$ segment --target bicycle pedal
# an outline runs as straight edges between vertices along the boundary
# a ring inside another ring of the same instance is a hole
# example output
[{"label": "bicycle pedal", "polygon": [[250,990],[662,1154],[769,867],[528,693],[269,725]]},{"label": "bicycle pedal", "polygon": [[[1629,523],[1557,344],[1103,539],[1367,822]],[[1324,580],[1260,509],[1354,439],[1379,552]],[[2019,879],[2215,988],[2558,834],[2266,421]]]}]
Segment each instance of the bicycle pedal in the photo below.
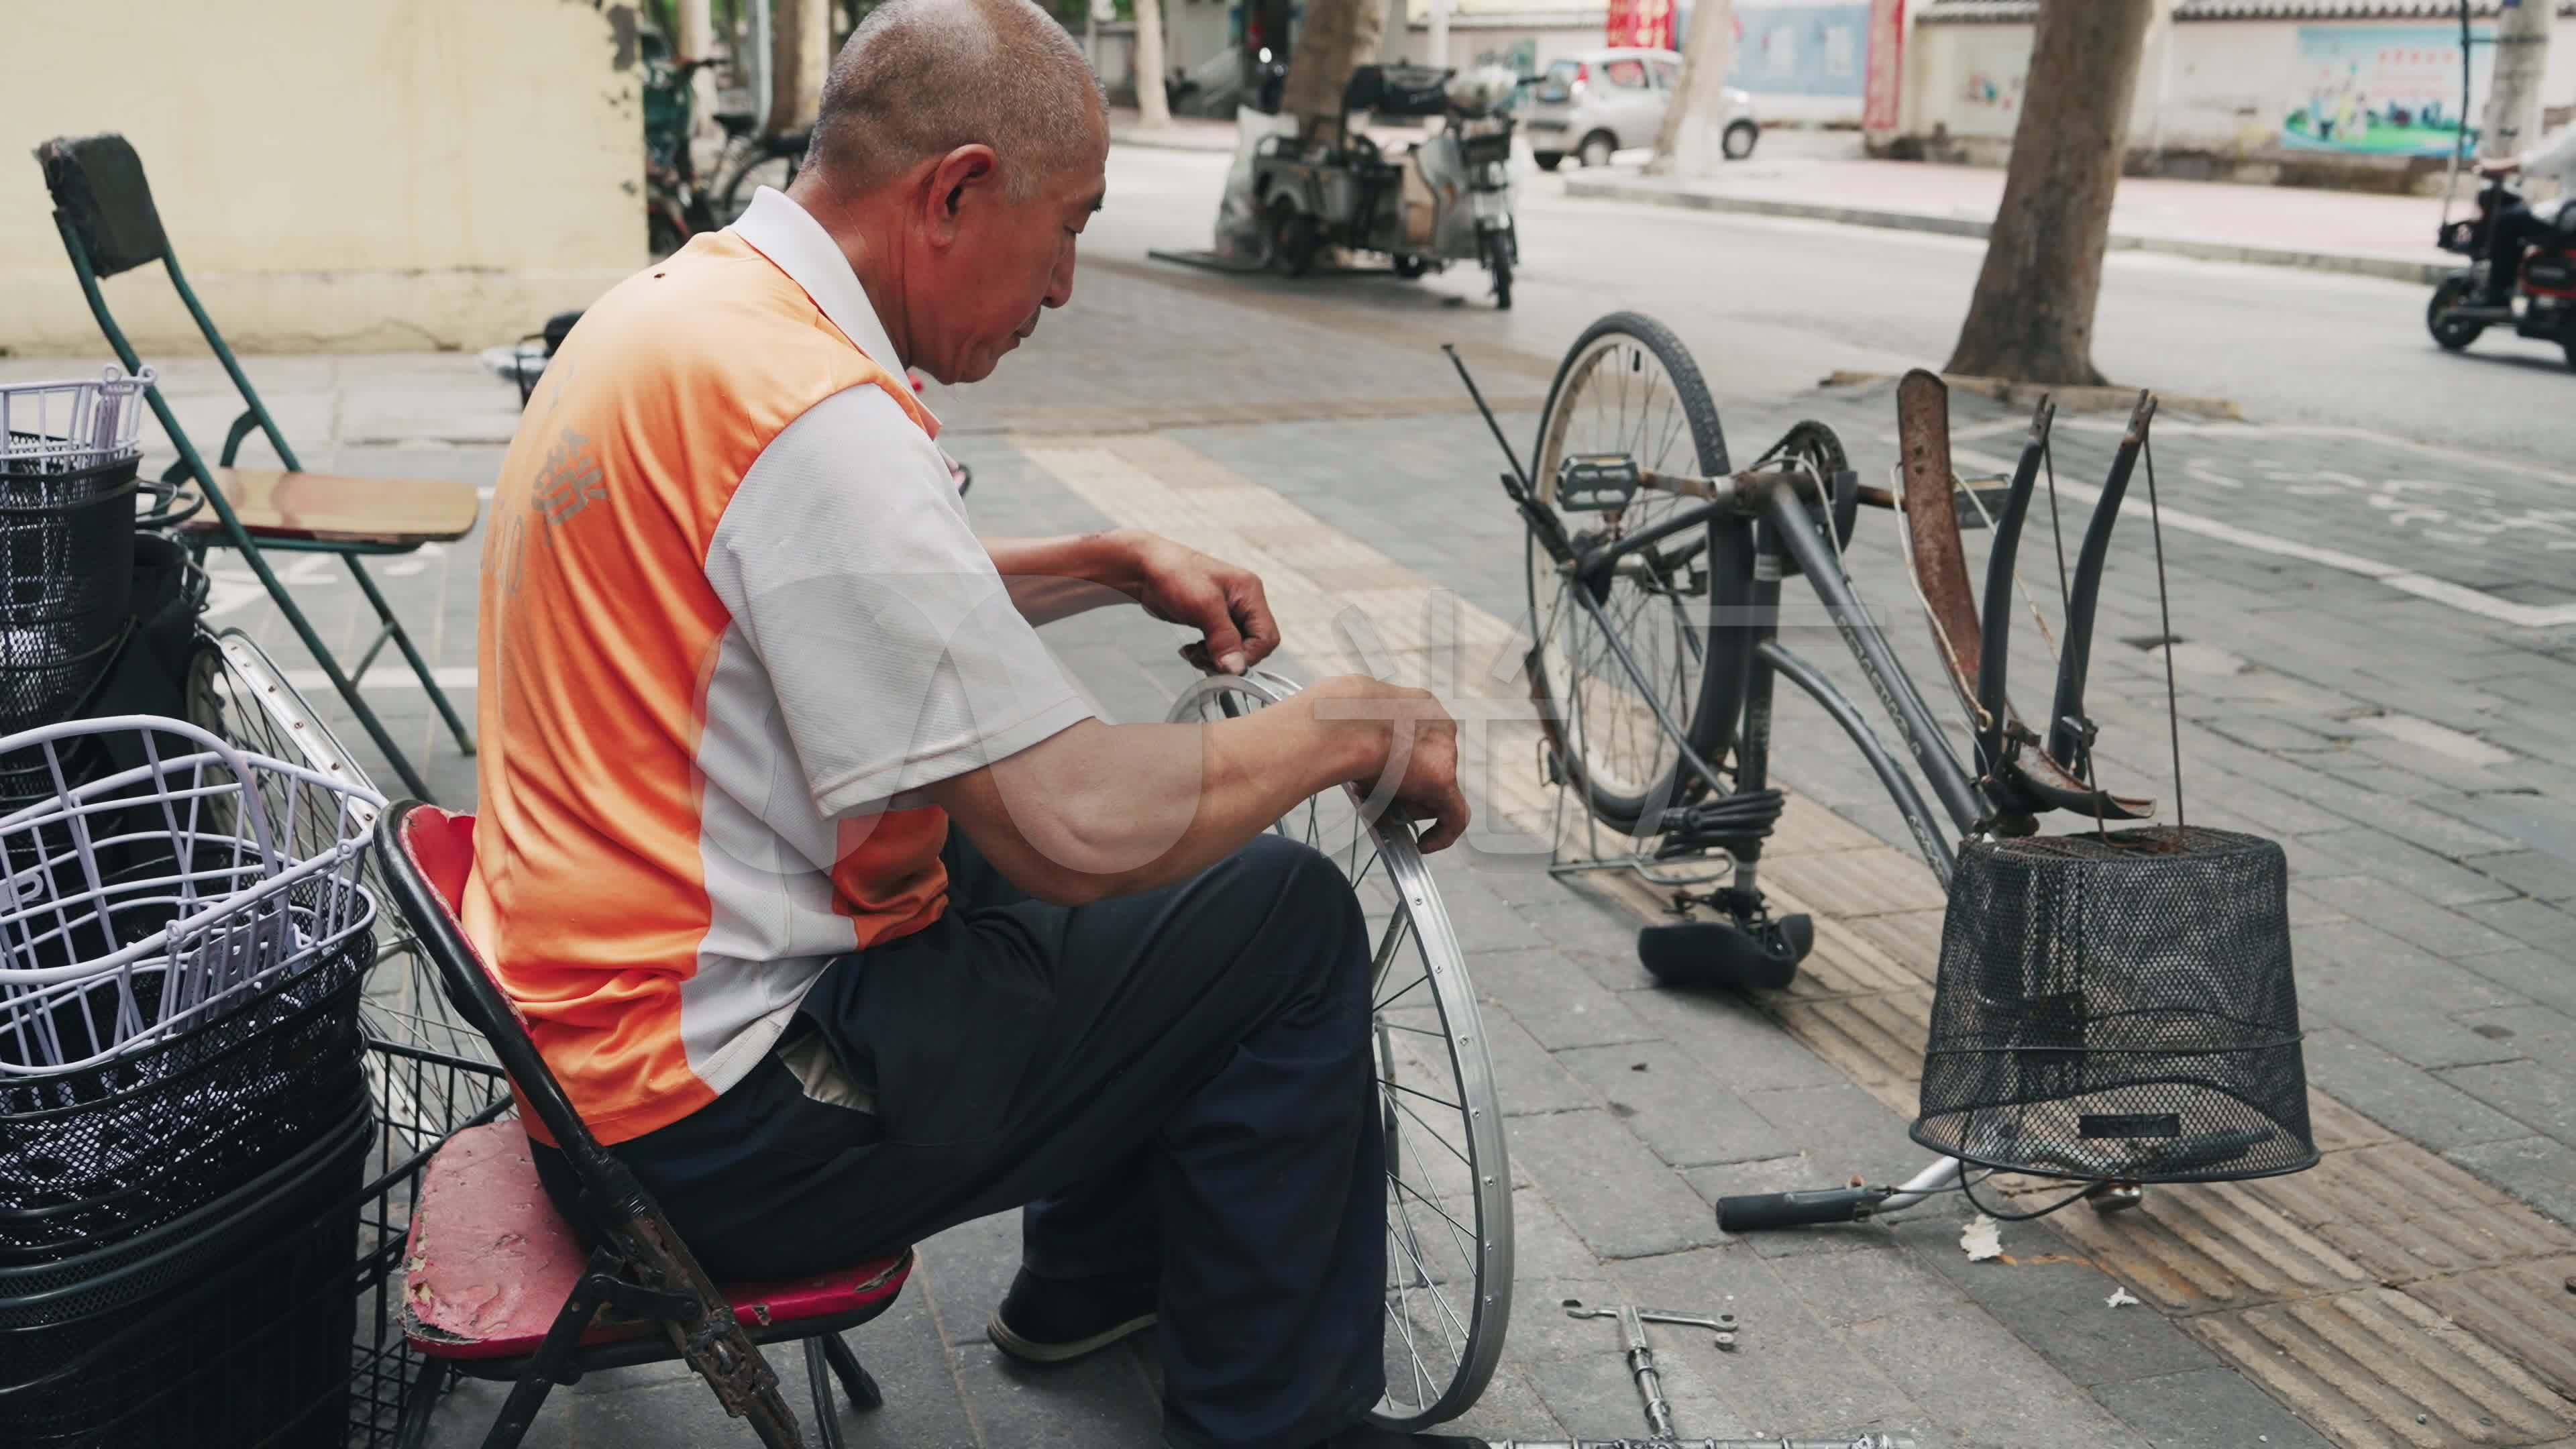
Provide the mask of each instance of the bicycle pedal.
[{"label": "bicycle pedal", "polygon": [[1729,921],[1699,921],[1641,927],[1638,939],[1640,964],[1660,982],[1666,985],[1781,990],[1793,983],[1800,964],[1813,946],[1813,926],[1809,916],[1797,915],[1745,923]]}]

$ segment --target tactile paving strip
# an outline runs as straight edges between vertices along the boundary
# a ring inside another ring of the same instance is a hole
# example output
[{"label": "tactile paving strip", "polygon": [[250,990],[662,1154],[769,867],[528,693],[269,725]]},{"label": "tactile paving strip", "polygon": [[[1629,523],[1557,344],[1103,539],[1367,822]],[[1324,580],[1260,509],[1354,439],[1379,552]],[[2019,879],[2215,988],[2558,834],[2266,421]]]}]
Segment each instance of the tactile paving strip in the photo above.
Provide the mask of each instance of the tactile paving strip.
[{"label": "tactile paving strip", "polygon": [[2209,1316],[2188,1321],[2192,1334],[2241,1366],[2301,1415],[2342,1445],[2421,1449],[2474,1445],[2531,1445],[2563,1438],[2576,1429],[2576,1412],[2543,1381],[2469,1329],[2404,1293],[2375,1288]]}]

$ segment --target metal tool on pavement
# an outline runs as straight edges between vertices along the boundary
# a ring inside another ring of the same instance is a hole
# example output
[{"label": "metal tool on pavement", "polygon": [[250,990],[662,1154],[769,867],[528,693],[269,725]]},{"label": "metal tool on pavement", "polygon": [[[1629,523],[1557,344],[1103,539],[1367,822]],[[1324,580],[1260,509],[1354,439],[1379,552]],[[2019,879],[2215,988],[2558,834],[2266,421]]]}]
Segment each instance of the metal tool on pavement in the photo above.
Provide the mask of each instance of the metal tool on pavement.
[{"label": "metal tool on pavement", "polygon": [[1578,1299],[1565,1299],[1562,1304],[1570,1318],[1614,1318],[1620,1326],[1626,1359],[1642,1400],[1651,1431],[1657,1440],[1672,1440],[1676,1434],[1669,1403],[1664,1399],[1644,1323],[1649,1321],[1705,1328],[1713,1332],[1716,1348],[1731,1352],[1735,1345],[1735,1318],[1731,1314],[1714,1317],[1646,1310],[1627,1305],[1599,1308],[1589,1307]]},{"label": "metal tool on pavement", "polygon": [[1915,1441],[1909,1436],[1866,1434],[1848,1438],[1786,1438],[1677,1440],[1666,1438],[1647,1440],[1622,1440],[1489,1441],[1490,1449],[1914,1449]]}]

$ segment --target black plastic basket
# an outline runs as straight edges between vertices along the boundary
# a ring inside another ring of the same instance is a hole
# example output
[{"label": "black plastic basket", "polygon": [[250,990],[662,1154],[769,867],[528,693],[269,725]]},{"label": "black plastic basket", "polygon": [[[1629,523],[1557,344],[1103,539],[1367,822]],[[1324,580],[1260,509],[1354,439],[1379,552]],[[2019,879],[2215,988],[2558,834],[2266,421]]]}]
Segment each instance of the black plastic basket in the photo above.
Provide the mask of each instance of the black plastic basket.
[{"label": "black plastic basket", "polygon": [[332,1449],[342,1443],[350,1386],[347,1347],[357,1322],[347,1278],[362,1227],[355,1206],[376,1128],[363,1102],[332,1133],[251,1183],[152,1234],[76,1261],[0,1275],[0,1441],[17,1449],[154,1449],[181,1444],[201,1449]]},{"label": "black plastic basket", "polygon": [[1915,1141],[1943,1154],[1997,1169],[2087,1180],[2138,1182],[2224,1181],[2293,1172],[2314,1165],[2287,913],[2287,860],[2278,844],[2236,832],[2160,828],[1965,843],[1950,888]]},{"label": "black plastic basket", "polygon": [[[157,1045],[86,1068],[34,1076],[0,1075],[0,1270],[87,1253],[149,1232],[242,1185],[310,1143],[365,1099],[357,1005],[375,939],[363,928],[270,991]],[[69,1018],[60,1029],[78,1034],[87,1023]]]}]

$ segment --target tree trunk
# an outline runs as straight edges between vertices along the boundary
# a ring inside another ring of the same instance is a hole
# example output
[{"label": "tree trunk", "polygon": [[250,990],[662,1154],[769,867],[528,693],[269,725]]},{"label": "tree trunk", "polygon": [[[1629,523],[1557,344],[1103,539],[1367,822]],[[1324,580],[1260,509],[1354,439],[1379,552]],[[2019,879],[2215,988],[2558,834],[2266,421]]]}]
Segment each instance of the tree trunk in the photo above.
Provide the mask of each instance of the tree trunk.
[{"label": "tree trunk", "polygon": [[773,135],[811,128],[818,116],[822,90],[832,58],[831,41],[833,6],[830,0],[775,0],[772,19],[772,74],[774,78],[767,128]]},{"label": "tree trunk", "polygon": [[2007,182],[1965,325],[1947,372],[2054,385],[2095,385],[2104,382],[2090,356],[2099,283],[2146,31],[2158,0],[2042,0]]},{"label": "tree trunk", "polygon": [[1134,0],[1135,42],[1133,65],[1141,126],[1148,128],[1166,128],[1172,123],[1165,88],[1165,66],[1161,0]]},{"label": "tree trunk", "polygon": [[[693,60],[712,58],[718,50],[710,0],[678,0],[674,39],[677,58]],[[716,129],[714,118],[717,101],[716,69],[708,68],[697,72],[692,78],[694,135],[711,135]]]},{"label": "tree trunk", "polygon": [[2541,139],[2542,92],[2548,66],[2548,49],[2557,6],[2545,0],[2529,0],[2502,12],[2497,26],[2490,96],[2483,122],[2480,153],[2485,159],[2509,159],[2533,148]]},{"label": "tree trunk", "polygon": [[1384,30],[1386,0],[1310,0],[1291,53],[1290,69],[1283,86],[1281,110],[1299,117],[1301,140],[1337,139],[1342,99],[1354,70],[1377,55]]},{"label": "tree trunk", "polygon": [[1733,0],[1697,0],[1684,40],[1683,65],[1675,102],[1667,107],[1647,170],[1650,174],[1694,177],[1712,174],[1723,159],[1722,139],[1725,110],[1725,78],[1731,67],[1734,33]]}]

